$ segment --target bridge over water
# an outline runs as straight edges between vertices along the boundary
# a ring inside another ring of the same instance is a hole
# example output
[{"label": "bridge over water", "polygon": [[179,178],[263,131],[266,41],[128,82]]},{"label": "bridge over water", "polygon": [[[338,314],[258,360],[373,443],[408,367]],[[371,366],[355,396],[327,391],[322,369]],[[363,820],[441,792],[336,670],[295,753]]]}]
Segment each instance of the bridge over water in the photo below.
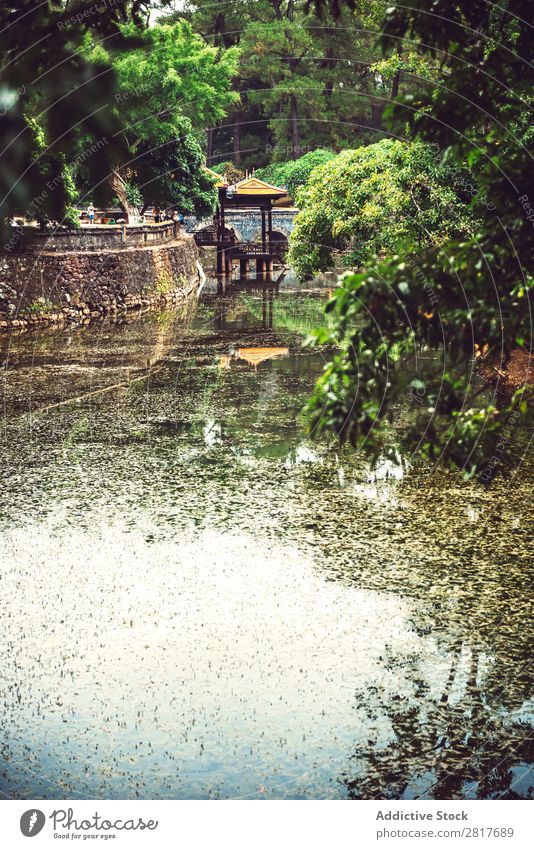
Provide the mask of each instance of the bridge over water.
[{"label": "bridge over water", "polygon": [[[261,213],[259,209],[244,209],[240,210],[227,210],[225,216],[225,225],[235,231],[237,242],[252,242],[261,240]],[[299,212],[296,207],[280,208],[273,207],[272,212],[272,218],[273,236],[279,240],[283,237],[287,240],[293,229],[295,215]],[[193,216],[185,216],[185,226],[188,233],[197,233],[213,226],[213,218],[198,219]]]}]

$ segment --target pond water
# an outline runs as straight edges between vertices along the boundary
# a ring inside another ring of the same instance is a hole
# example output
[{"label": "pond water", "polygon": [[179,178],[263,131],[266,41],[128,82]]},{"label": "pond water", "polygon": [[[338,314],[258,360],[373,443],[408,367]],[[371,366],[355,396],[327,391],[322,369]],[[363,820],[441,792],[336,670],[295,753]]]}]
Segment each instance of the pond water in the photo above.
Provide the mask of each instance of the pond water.
[{"label": "pond water", "polygon": [[277,288],[231,287],[222,294],[208,281],[197,304],[112,324],[19,336],[1,341],[2,380],[0,609],[2,681],[0,688],[0,794],[7,798],[520,798],[534,795],[532,727],[534,720],[531,667],[532,577],[530,503],[533,469],[522,464],[513,478],[486,490],[448,473],[381,464],[371,472],[366,456],[308,440],[297,416],[327,356],[302,346],[304,336],[320,319],[330,281],[302,290],[289,274]]}]

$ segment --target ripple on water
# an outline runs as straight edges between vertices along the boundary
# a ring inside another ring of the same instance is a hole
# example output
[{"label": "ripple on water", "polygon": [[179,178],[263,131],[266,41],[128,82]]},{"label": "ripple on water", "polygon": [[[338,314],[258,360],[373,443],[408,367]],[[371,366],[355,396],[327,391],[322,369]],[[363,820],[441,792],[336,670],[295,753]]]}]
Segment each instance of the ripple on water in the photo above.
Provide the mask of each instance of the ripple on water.
[{"label": "ripple on water", "polygon": [[[532,795],[532,693],[528,662],[531,636],[530,469],[486,492],[442,472],[432,474],[379,464],[371,474],[364,457],[308,443],[295,417],[325,359],[302,348],[302,335],[316,318],[322,302],[311,294],[283,293],[275,300],[273,325],[264,326],[261,293],[233,294],[222,300],[209,292],[196,310],[184,317],[167,312],[124,325],[12,340],[4,376],[1,596],[3,679],[0,713],[5,733],[0,790],[9,796],[128,798],[518,797]],[[254,349],[254,363],[235,353]]]}]

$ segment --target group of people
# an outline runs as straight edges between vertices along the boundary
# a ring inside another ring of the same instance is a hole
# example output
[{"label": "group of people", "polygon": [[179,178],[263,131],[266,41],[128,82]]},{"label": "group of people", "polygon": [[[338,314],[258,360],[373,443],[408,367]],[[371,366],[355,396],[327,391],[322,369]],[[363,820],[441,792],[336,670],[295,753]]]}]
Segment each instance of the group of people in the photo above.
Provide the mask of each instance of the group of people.
[{"label": "group of people", "polygon": [[154,223],[160,223],[164,221],[169,221],[171,220],[183,225],[184,221],[184,215],[176,210],[166,210],[162,213],[161,209],[157,206],[154,206],[153,211],[153,219]]},{"label": "group of people", "polygon": [[[153,219],[154,223],[161,223],[164,221],[173,221],[183,225],[184,223],[184,215],[176,210],[166,210],[162,212],[159,206],[153,206]],[[88,221],[91,226],[95,221],[95,207],[91,202],[87,208],[86,213]],[[109,223],[108,219],[105,223]]]}]

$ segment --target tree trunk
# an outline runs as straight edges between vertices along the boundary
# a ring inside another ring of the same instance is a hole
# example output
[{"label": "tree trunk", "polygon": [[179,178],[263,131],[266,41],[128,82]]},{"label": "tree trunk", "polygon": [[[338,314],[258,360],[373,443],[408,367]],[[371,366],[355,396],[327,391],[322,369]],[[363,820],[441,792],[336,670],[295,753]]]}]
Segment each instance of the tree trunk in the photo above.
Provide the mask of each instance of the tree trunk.
[{"label": "tree trunk", "polygon": [[[325,59],[323,65],[323,67],[327,69],[329,73],[333,75],[335,66],[334,55],[334,48],[331,46],[327,46],[325,54]],[[327,81],[325,85],[325,94],[327,99],[331,99],[333,93],[334,83],[332,78],[330,77]]]},{"label": "tree trunk", "polygon": [[372,111],[372,126],[377,130],[383,130],[382,120],[385,104],[381,101],[372,101],[371,109]]},{"label": "tree trunk", "polygon": [[209,168],[212,164],[213,159],[214,141],[214,135],[215,131],[213,127],[207,128],[207,143],[206,164]]},{"label": "tree trunk", "polygon": [[127,199],[125,182],[118,170],[118,167],[114,167],[108,177],[107,184],[113,192],[114,191],[119,201],[120,207],[125,214],[129,216],[132,214],[132,210]]},{"label": "tree trunk", "polygon": [[297,100],[295,94],[290,94],[290,125],[292,148],[292,159],[297,159],[299,155],[300,142],[298,118]]},{"label": "tree trunk", "polygon": [[234,131],[233,136],[233,154],[234,164],[238,167],[241,163],[241,126],[242,114],[239,110],[235,115]]},{"label": "tree trunk", "polygon": [[397,70],[393,78],[392,85],[391,95],[391,99],[395,99],[399,94],[400,74],[400,70]]}]

